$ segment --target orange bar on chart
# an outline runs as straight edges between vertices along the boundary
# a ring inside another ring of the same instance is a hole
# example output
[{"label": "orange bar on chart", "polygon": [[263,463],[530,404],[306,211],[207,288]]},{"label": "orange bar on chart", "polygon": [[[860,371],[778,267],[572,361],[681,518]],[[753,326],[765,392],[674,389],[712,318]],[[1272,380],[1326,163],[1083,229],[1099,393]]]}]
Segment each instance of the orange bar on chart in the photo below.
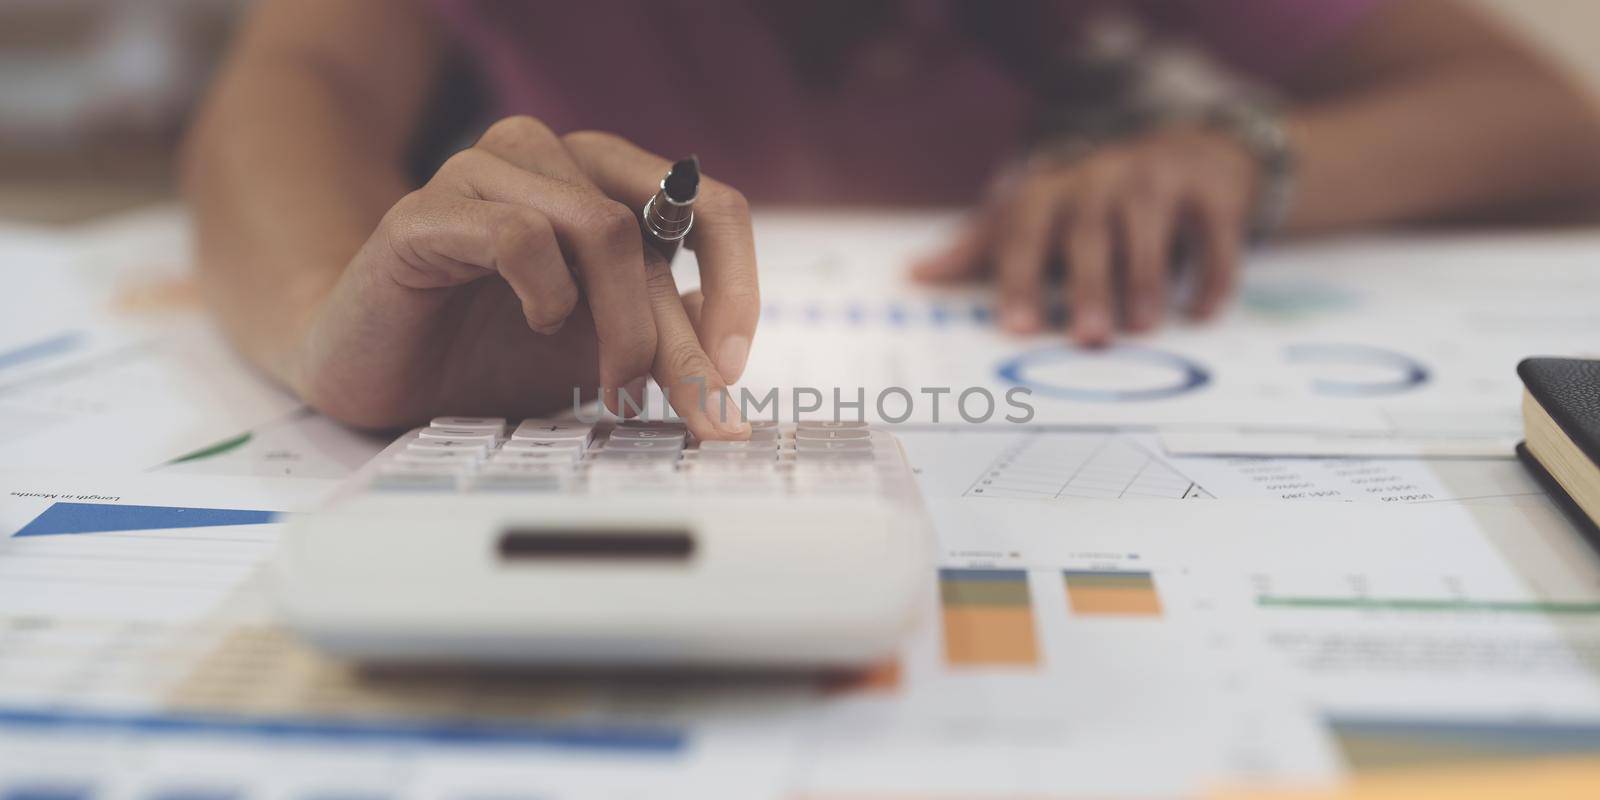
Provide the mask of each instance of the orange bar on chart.
[{"label": "orange bar on chart", "polygon": [[954,666],[1034,666],[1039,658],[1026,571],[990,569],[944,569],[939,572],[946,662]]},{"label": "orange bar on chart", "polygon": [[1126,571],[1079,571],[1067,570],[1064,575],[1069,605],[1074,614],[1082,615],[1161,616],[1162,608],[1151,573]]}]

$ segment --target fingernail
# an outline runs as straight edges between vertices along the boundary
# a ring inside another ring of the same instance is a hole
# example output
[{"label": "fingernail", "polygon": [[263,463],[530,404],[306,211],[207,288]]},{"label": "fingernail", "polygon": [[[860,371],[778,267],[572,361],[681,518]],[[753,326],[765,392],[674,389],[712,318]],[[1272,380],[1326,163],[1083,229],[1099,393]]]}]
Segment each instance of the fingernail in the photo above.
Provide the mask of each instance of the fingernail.
[{"label": "fingernail", "polygon": [[744,421],[737,405],[725,389],[706,394],[702,407],[711,424],[718,432],[728,436],[738,437],[749,436],[750,426]]},{"label": "fingernail", "polygon": [[730,335],[725,338],[718,349],[716,365],[725,382],[730,383],[737,381],[746,365],[750,347],[750,339],[741,335]]},{"label": "fingernail", "polygon": [[1035,332],[1039,326],[1039,319],[1037,311],[1025,306],[1009,306],[1003,310],[1001,318],[1002,327],[1013,333],[1028,333]]}]

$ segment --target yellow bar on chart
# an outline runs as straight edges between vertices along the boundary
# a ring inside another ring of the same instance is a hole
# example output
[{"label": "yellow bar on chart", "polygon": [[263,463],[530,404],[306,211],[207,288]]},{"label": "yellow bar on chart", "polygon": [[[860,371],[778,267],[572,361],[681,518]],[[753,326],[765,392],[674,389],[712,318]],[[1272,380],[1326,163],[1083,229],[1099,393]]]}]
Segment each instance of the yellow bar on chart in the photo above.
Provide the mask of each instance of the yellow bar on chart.
[{"label": "yellow bar on chart", "polygon": [[953,666],[1035,666],[1039,657],[1026,571],[995,569],[944,569],[939,572],[946,662]]},{"label": "yellow bar on chart", "polygon": [[1157,616],[1162,615],[1162,606],[1150,572],[1067,570],[1064,575],[1069,606],[1074,613],[1080,615]]}]

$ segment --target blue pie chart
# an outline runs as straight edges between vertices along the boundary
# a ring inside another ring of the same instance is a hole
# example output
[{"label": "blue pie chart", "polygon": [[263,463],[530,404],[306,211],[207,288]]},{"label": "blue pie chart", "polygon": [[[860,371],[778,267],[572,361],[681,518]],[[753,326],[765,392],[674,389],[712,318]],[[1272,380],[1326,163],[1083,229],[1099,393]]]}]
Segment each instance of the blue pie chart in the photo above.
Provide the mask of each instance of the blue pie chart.
[{"label": "blue pie chart", "polygon": [[[1118,345],[1094,350],[1056,346],[1027,351],[1001,363],[996,370],[1000,379],[1009,384],[1026,388],[1045,397],[1082,402],[1142,402],[1168,399],[1193,392],[1211,383],[1211,374],[1205,367],[1186,357],[1166,351],[1129,345]],[[1121,386],[1117,383],[1119,373],[1126,380]]]},{"label": "blue pie chart", "polygon": [[1295,364],[1323,366],[1353,372],[1343,377],[1312,376],[1312,390],[1324,395],[1346,397],[1368,397],[1398,394],[1419,388],[1430,380],[1430,372],[1425,365],[1413,357],[1394,351],[1374,346],[1342,343],[1306,343],[1289,346],[1286,351],[1286,360]]}]

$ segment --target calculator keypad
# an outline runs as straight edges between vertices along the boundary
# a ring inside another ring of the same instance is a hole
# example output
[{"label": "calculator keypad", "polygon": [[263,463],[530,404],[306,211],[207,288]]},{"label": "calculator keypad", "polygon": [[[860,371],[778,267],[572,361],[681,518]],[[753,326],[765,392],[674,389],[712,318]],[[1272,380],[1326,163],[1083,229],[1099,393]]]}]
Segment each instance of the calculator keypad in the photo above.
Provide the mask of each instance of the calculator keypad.
[{"label": "calculator keypad", "polygon": [[509,428],[501,418],[442,417],[396,441],[376,459],[369,486],[376,490],[506,493],[623,494],[881,494],[909,490],[910,473],[892,436],[857,422],[800,422],[796,426],[754,421],[750,441],[696,441],[681,423],[630,421],[598,425],[569,421],[527,420]]}]

